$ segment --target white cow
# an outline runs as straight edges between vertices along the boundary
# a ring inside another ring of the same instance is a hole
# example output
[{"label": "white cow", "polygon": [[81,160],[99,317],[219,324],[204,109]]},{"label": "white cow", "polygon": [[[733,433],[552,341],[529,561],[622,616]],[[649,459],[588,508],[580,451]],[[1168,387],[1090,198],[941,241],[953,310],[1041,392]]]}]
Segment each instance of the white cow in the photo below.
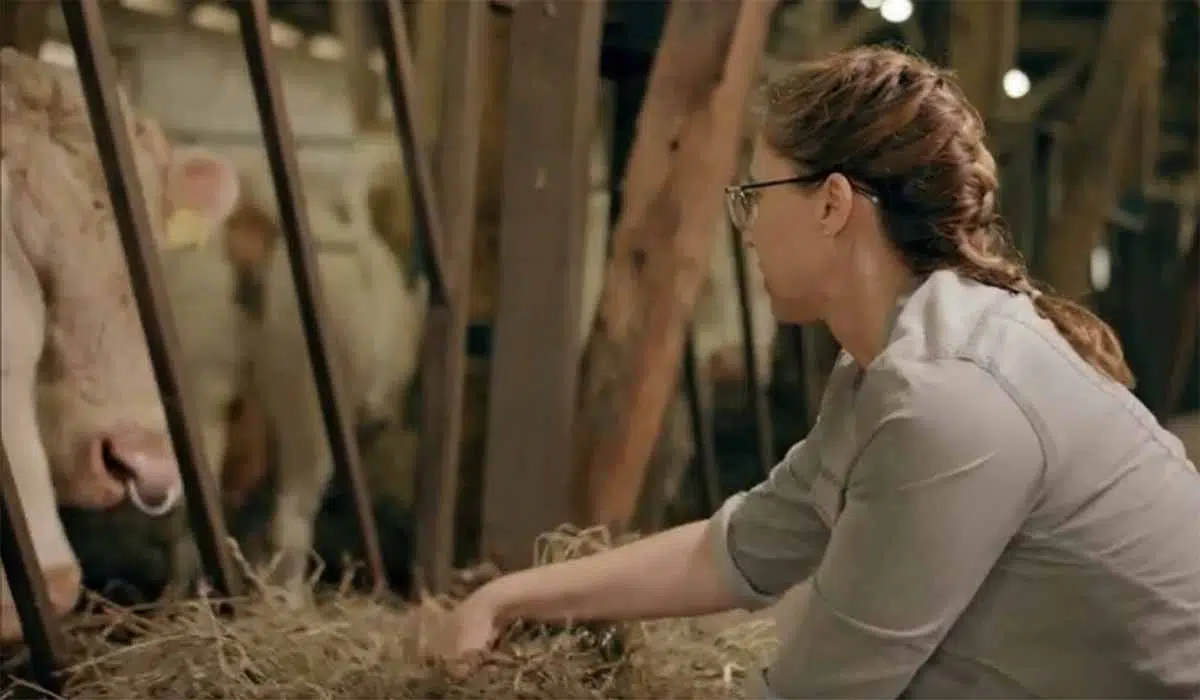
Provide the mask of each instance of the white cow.
[{"label": "white cow", "polygon": [[[57,512],[59,504],[100,512],[130,501],[152,518],[174,512],[181,499],[181,482],[152,368],[77,75],[4,49],[0,51],[0,113],[3,156],[0,165],[2,227],[2,410],[2,435],[54,614],[64,615],[77,603],[82,573]],[[217,225],[227,202],[230,183],[221,179],[230,171],[202,153],[172,154],[155,126],[135,117],[121,94],[138,176],[157,243],[170,248],[168,218],[180,209],[166,178],[176,178],[184,191],[205,190],[198,183],[206,180],[211,197],[196,197],[190,210],[195,221]],[[20,640],[21,632],[6,579],[0,575],[0,641]]]},{"label": "white cow", "polygon": [[[332,342],[329,351],[345,387],[343,408],[354,426],[366,423],[399,423],[400,399],[416,372],[424,318],[428,303],[428,283],[420,278],[410,287],[405,281],[400,264],[384,241],[370,228],[365,184],[340,174],[322,173],[309,169],[301,175]],[[327,438],[307,350],[285,246],[280,241],[269,255],[264,283],[264,314],[253,362],[259,392],[279,445],[277,496],[270,537],[279,559],[275,574],[293,594],[302,594],[308,554],[312,546],[314,523],[333,471]],[[266,198],[263,209],[275,211]]]}]

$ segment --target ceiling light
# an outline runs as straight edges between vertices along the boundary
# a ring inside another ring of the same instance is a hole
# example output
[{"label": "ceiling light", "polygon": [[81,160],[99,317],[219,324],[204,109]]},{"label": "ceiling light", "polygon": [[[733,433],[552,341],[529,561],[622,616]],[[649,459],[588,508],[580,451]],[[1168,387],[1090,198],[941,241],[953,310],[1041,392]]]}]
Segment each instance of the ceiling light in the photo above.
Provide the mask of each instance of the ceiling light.
[{"label": "ceiling light", "polygon": [[1024,72],[1016,68],[1007,71],[1002,78],[1002,85],[1004,93],[1010,98],[1015,99],[1019,99],[1025,96],[1029,92],[1031,85],[1030,79]]},{"label": "ceiling light", "polygon": [[913,13],[913,5],[911,0],[884,0],[880,6],[880,12],[883,18],[890,23],[902,23],[908,20]]}]

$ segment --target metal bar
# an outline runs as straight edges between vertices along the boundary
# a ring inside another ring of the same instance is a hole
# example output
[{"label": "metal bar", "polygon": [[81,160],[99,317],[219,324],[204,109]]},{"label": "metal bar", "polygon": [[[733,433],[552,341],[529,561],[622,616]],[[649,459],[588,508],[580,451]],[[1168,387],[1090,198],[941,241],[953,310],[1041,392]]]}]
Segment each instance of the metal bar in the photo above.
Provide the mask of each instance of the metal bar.
[{"label": "metal bar", "polygon": [[499,241],[499,270],[512,272],[500,276],[489,399],[483,524],[484,552],[503,568],[529,566],[535,537],[565,522],[577,522],[575,426],[580,357],[579,320],[581,312],[583,245],[586,222],[589,161],[599,93],[599,60],[604,2],[591,1],[555,3],[551,13],[543,3],[520,3],[512,18],[503,166],[504,192]]},{"label": "metal bar", "polygon": [[747,266],[741,232],[733,226],[731,237],[743,340],[743,354],[748,395],[757,441],[756,445],[761,466],[764,474],[769,474],[775,462],[772,428],[765,388],[760,380],[755,353],[756,348],[753,320],[753,310],[749,296]]},{"label": "metal bar", "polygon": [[118,103],[116,71],[104,27],[102,11],[97,0],[61,0],[62,11],[74,52],[99,157],[103,169],[136,303],[185,492],[188,515],[204,568],[219,596],[231,596],[240,591],[241,580],[226,545],[227,531],[218,491],[203,450],[199,430],[187,407],[194,406],[184,372],[175,322],[165,293],[154,234],[151,228],[124,117]]},{"label": "metal bar", "polygon": [[393,116],[405,161],[422,244],[421,249],[427,274],[430,280],[430,301],[433,306],[444,306],[455,280],[448,279],[444,249],[445,237],[434,187],[431,166],[422,149],[424,142],[416,119],[418,94],[412,53],[400,0],[371,0],[380,34],[380,41],[392,100]]},{"label": "metal bar", "polygon": [[331,346],[327,312],[310,231],[305,198],[295,157],[295,143],[289,118],[282,100],[283,93],[270,39],[270,19],[266,0],[234,3],[240,19],[242,39],[280,213],[281,231],[286,248],[309,356],[335,472],[355,504],[357,524],[372,588],[377,593],[387,585],[372,503],[368,495],[360,464],[357,444],[343,397],[344,391],[329,351]]},{"label": "metal bar", "polygon": [[46,690],[57,694],[62,686],[61,670],[66,659],[65,641],[52,608],[33,544],[11,464],[4,446],[0,443],[0,559],[21,624],[24,641],[30,652],[33,680]]},{"label": "metal bar", "polygon": [[706,509],[709,514],[714,513],[721,502],[723,494],[715,452],[715,442],[712,421],[712,408],[700,379],[699,364],[694,339],[694,327],[689,325],[685,343],[683,361],[685,397],[687,401],[695,449],[694,465],[699,469],[700,482]]},{"label": "metal bar", "polygon": [[446,260],[455,281],[444,306],[428,310],[423,339],[421,432],[414,489],[414,508],[416,519],[415,557],[422,582],[432,592],[442,592],[449,583],[454,551],[454,531],[461,447],[462,407],[466,368],[466,340],[469,317],[469,285],[473,236],[475,228],[479,158],[484,101],[482,74],[486,37],[487,8],[477,2],[447,2],[443,26],[454,29],[445,33],[444,60],[443,124],[437,150],[439,183],[446,236]]}]

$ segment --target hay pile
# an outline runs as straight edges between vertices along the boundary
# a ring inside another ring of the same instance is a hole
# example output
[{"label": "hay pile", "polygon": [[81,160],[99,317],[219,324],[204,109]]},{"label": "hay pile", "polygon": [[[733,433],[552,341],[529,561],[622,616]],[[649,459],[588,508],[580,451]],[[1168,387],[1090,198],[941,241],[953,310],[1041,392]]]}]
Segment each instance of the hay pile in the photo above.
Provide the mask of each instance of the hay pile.
[{"label": "hay pile", "polygon": [[[300,699],[351,698],[737,698],[744,670],[760,664],[774,643],[770,622],[750,622],[715,633],[692,621],[660,621],[638,624],[557,629],[541,626],[510,630],[492,654],[468,674],[427,659],[420,652],[430,626],[455,603],[451,600],[427,600],[421,606],[368,598],[341,590],[322,595],[316,605],[296,611],[279,593],[261,584],[252,596],[232,602],[236,615],[216,616],[210,601],[198,600],[164,605],[145,613],[109,607],[99,627],[96,617],[67,628],[76,653],[63,696],[85,698]],[[604,530],[555,532],[539,541],[539,562],[561,560],[610,546]],[[15,697],[15,689],[0,693],[0,700]]]}]

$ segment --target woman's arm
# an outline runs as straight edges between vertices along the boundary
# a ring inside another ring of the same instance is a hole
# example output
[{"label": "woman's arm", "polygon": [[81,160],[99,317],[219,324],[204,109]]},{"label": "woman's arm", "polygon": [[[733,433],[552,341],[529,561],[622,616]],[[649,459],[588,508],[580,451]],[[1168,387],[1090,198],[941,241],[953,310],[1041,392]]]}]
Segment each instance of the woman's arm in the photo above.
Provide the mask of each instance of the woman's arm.
[{"label": "woman's arm", "polygon": [[700,615],[722,611],[734,607],[734,598],[714,563],[709,538],[709,520],[690,523],[592,556],[525,570],[497,579],[479,591],[497,615],[496,624],[501,625],[516,619],[533,619],[545,621],[606,619],[621,620]]},{"label": "woman's arm", "polygon": [[802,611],[780,624],[781,647],[761,686],[750,697],[813,697],[836,698],[899,697],[966,608],[1033,507],[1045,465],[1039,439],[1022,411],[986,371],[963,360],[937,360],[903,372],[883,368],[866,379],[861,397],[865,424],[876,428],[850,472],[844,505]]},{"label": "woman's arm", "polygon": [[735,609],[763,607],[815,570],[828,538],[828,530],[807,494],[816,470],[811,437],[792,447],[767,480],[750,491],[732,496],[712,518],[684,525],[602,553],[575,560],[532,568],[497,579],[475,594],[501,625],[516,619],[555,620],[621,620],[695,616]]}]

